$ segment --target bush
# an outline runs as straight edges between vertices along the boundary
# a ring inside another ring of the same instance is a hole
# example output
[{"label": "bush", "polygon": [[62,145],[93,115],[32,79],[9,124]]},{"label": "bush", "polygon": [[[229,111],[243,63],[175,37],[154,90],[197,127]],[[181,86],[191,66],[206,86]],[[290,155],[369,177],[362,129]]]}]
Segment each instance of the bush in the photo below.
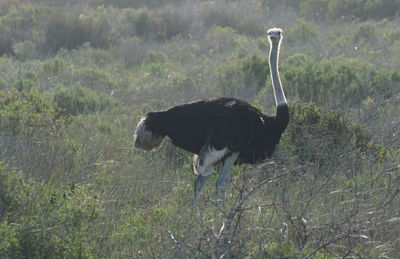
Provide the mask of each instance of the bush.
[{"label": "bush", "polygon": [[288,29],[284,36],[288,43],[293,44],[298,42],[303,43],[314,42],[318,38],[319,32],[318,34],[318,29],[316,25],[310,22],[300,19],[292,26]]},{"label": "bush", "polygon": [[191,27],[193,21],[191,16],[184,15],[183,11],[168,9],[162,12],[159,17],[160,17],[159,28],[158,38],[161,40],[168,40],[174,37],[179,35],[185,37],[189,34]]},{"label": "bush", "polygon": [[8,36],[3,33],[0,32],[0,56],[5,55],[14,55],[14,50],[13,46],[14,44],[14,40]]},{"label": "bush", "polygon": [[145,59],[148,47],[138,38],[130,38],[123,40],[119,46],[115,50],[117,57],[121,58],[124,62],[127,67],[131,67],[142,64],[143,60]]},{"label": "bush", "polygon": [[15,257],[30,258],[37,257],[44,258],[57,257],[88,258],[92,257],[92,249],[97,246],[87,235],[91,225],[98,215],[98,207],[95,199],[84,187],[71,183],[56,190],[53,186],[35,181],[22,173],[10,170],[1,163],[0,166],[0,255],[8,257]]},{"label": "bush", "polygon": [[140,10],[138,14],[134,25],[135,27],[135,31],[137,35],[142,37],[145,36],[149,36],[157,32],[157,21],[151,16],[150,12],[145,9],[144,10]]},{"label": "bush", "polygon": [[328,11],[329,1],[327,0],[305,0],[300,3],[300,11],[303,16],[309,19],[312,19],[318,21],[324,20],[326,18],[326,14]]},{"label": "bush", "polygon": [[20,87],[21,90],[28,88],[27,91],[20,92],[14,88],[8,93],[0,92],[0,128],[5,132],[11,131],[14,134],[30,134],[40,128],[55,124],[57,119],[59,118],[59,114],[55,112],[54,108],[41,94],[34,90],[30,90],[32,87],[32,82],[22,80],[17,83],[17,87]]},{"label": "bush", "polygon": [[[356,107],[369,96],[384,96],[389,97],[394,86],[399,85],[398,72],[382,69],[377,72],[374,67],[367,63],[363,63],[358,60],[344,59],[326,59],[318,61],[314,58],[301,54],[297,54],[288,58],[286,63],[282,66],[281,73],[282,79],[290,96],[299,96],[301,100],[308,102],[311,101],[321,105],[336,107],[340,107],[344,109],[351,107]],[[388,75],[384,81],[383,74]]]},{"label": "bush", "polygon": [[262,35],[266,31],[262,20],[256,17],[249,17],[242,14],[238,11],[226,8],[218,7],[211,7],[204,10],[205,14],[202,15],[203,23],[206,28],[210,28],[214,26],[225,27],[229,27],[235,29],[238,33],[246,35],[254,36],[254,37]]},{"label": "bush", "polygon": [[306,0],[300,2],[300,11],[305,17],[314,19],[318,21],[323,19],[334,20],[338,20],[343,19],[350,20],[355,18],[363,20],[372,19],[379,19],[393,17],[399,10],[400,6],[400,2],[396,0],[390,0],[378,1],[370,0],[360,1],[348,0],[335,0],[331,1],[323,0]]},{"label": "bush", "polygon": [[353,37],[353,42],[356,43],[362,40],[370,42],[376,39],[377,33],[374,25],[370,23],[366,22],[360,24]]},{"label": "bush", "polygon": [[55,52],[62,48],[69,50],[76,48],[88,42],[95,48],[104,48],[110,45],[111,41],[108,29],[108,26],[85,16],[84,14],[74,13],[65,13],[60,10],[49,17],[45,31],[45,46],[48,52],[49,51]]},{"label": "bush", "polygon": [[221,66],[219,72],[218,86],[224,95],[233,96],[240,96],[248,98],[253,96],[260,91],[264,87],[269,74],[269,67],[268,63],[267,58],[260,57],[258,54],[253,54],[238,60],[234,62],[228,63],[228,65]]},{"label": "bush", "polygon": [[135,8],[140,8],[145,7],[158,8],[172,3],[174,4],[178,4],[185,1],[181,0],[134,0],[136,1],[128,0],[117,0],[119,1],[111,0],[94,0],[96,1],[91,0],[94,2],[94,5],[104,5],[109,6],[109,5],[121,8],[130,8],[128,7]]},{"label": "bush", "polygon": [[69,87],[65,87],[61,86],[56,89],[54,95],[54,101],[53,101],[58,109],[71,115],[86,114],[93,112],[98,111],[104,110],[112,104],[112,101],[110,97],[103,95],[97,93],[92,90],[77,85]]},{"label": "bush", "polygon": [[140,10],[137,16],[135,24],[135,30],[137,35],[141,37],[154,38],[160,41],[169,40],[176,36],[181,36],[186,37],[189,33],[194,19],[190,16],[186,15],[180,11],[171,9],[165,9],[159,13],[151,12],[145,9],[144,10]]}]

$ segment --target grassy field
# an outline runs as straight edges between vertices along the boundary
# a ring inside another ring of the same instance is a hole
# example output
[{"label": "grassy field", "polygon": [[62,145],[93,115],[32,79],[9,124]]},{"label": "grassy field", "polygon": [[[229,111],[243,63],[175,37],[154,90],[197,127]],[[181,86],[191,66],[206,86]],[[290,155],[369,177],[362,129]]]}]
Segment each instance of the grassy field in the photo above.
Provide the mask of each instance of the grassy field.
[{"label": "grassy field", "polygon": [[[295,1],[251,0],[233,1],[168,0],[96,0],[64,1],[2,0],[0,4],[0,258],[283,258],[400,258],[400,1],[301,0]],[[190,101],[209,97],[230,96],[246,100],[267,114],[274,115],[275,107],[269,72],[267,28],[278,27],[283,29],[280,65],[281,80],[290,106],[290,122],[273,157],[259,164],[234,166],[230,179],[225,203],[218,202],[215,187],[218,168],[204,187],[197,208],[192,205],[193,191],[192,155],[174,147],[167,139],[156,152],[146,153],[133,149],[133,135],[138,121],[146,113]]]}]

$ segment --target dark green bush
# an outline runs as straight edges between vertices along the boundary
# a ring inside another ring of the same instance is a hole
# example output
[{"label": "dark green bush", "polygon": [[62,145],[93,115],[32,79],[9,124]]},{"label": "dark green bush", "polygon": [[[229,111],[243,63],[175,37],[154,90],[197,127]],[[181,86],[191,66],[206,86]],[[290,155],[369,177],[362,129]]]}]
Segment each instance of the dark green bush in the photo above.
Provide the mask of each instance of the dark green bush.
[{"label": "dark green bush", "polygon": [[183,13],[179,10],[169,9],[164,10],[159,13],[151,12],[145,9],[140,10],[137,16],[135,24],[135,31],[138,36],[143,37],[150,38],[154,38],[160,41],[169,40],[176,36],[181,35],[179,36],[187,37],[190,32],[191,26],[193,22],[193,18]]},{"label": "dark green bush", "polygon": [[288,43],[296,43],[298,42],[303,43],[314,42],[318,36],[319,35],[317,26],[314,24],[310,22],[300,19],[293,26],[289,28],[285,34],[285,41],[286,39]]},{"label": "dark green bush", "polygon": [[7,35],[3,33],[0,32],[0,56],[5,55],[12,55],[14,54],[14,50],[13,46],[14,44],[14,40]]},{"label": "dark green bush", "polygon": [[361,23],[358,28],[353,37],[354,44],[360,41],[361,40],[368,41],[368,42],[372,41],[376,39],[377,33],[374,25],[370,23],[367,22]]},{"label": "dark green bush", "polygon": [[397,71],[394,71],[382,69],[377,72],[373,67],[366,63],[359,62],[358,60],[344,59],[327,59],[319,60],[303,54],[297,54],[288,58],[286,62],[282,65],[281,74],[287,90],[290,96],[298,96],[304,101],[311,101],[321,105],[331,105],[334,107],[354,107],[358,105],[369,96],[390,96],[392,88],[400,84]]},{"label": "dark green bush", "polygon": [[289,138],[288,141],[301,161],[314,161],[323,162],[327,158],[331,159],[335,158],[343,152],[347,152],[357,156],[364,154],[379,161],[382,161],[390,157],[387,149],[379,145],[371,143],[373,133],[368,130],[357,123],[352,124],[341,117],[339,112],[335,111],[328,111],[312,103],[307,104],[290,104],[290,124],[284,138]]},{"label": "dark green bush", "polygon": [[[14,88],[8,93],[0,92],[0,127],[4,132],[11,131],[15,134],[23,133],[26,134],[30,133],[42,127],[46,127],[50,125],[55,124],[57,119],[59,118],[59,114],[55,110],[53,106],[37,91],[31,90],[20,92]],[[23,89],[25,88],[24,84],[28,84],[30,89],[32,83],[29,81],[20,81],[19,86]]]},{"label": "dark green bush", "polygon": [[174,37],[179,35],[185,37],[187,37],[190,32],[191,26],[193,21],[192,17],[185,15],[182,11],[178,10],[168,9],[161,13],[159,17],[160,17],[158,38],[161,40],[168,40]]},{"label": "dark green bush", "polygon": [[269,74],[269,67],[267,57],[261,57],[257,54],[253,54],[238,60],[227,65],[220,67],[218,86],[220,88],[224,95],[236,95],[247,96],[249,97],[256,94],[258,92],[264,87]]},{"label": "dark green bush", "polygon": [[112,101],[110,97],[100,94],[99,94],[92,90],[76,85],[74,86],[68,87],[61,86],[56,89],[54,95],[54,102],[56,106],[60,110],[65,112],[70,115],[87,114],[92,112],[104,110],[112,104]]},{"label": "dark green bush", "polygon": [[92,249],[98,245],[92,243],[88,234],[91,224],[98,216],[98,208],[95,198],[83,187],[71,183],[56,190],[53,186],[35,181],[22,173],[10,170],[1,163],[0,166],[0,255],[12,258],[18,257],[25,258],[53,258],[57,257],[86,258],[92,257]]},{"label": "dark green bush", "polygon": [[140,10],[138,14],[134,25],[135,27],[135,31],[137,35],[142,37],[145,36],[149,36],[157,32],[157,20],[151,16],[150,12],[148,10],[144,9]]},{"label": "dark green bush", "polygon": [[0,31],[17,42],[25,40],[37,40],[36,35],[38,28],[43,19],[48,15],[48,9],[44,7],[41,7],[29,4],[19,4],[21,5],[16,5],[10,8],[6,14],[0,18]]}]

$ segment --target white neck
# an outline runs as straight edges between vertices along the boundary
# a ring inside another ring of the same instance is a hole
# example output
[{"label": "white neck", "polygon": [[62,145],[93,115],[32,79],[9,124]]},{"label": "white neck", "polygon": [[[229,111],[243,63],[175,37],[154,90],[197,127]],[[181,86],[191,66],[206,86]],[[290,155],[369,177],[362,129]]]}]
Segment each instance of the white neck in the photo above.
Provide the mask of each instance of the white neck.
[{"label": "white neck", "polygon": [[272,81],[275,99],[276,105],[277,107],[281,105],[287,105],[287,101],[281,85],[278,68],[278,63],[280,44],[280,40],[278,43],[270,41],[271,45],[270,52],[269,60],[270,70]]}]

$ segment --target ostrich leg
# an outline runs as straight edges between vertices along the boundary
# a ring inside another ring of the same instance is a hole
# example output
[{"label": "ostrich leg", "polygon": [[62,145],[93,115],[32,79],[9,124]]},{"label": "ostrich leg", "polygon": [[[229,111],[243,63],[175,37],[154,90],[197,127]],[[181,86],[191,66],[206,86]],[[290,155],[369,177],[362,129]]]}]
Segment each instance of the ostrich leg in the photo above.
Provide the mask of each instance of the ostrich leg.
[{"label": "ostrich leg", "polygon": [[239,153],[234,153],[224,159],[224,162],[223,167],[219,176],[216,183],[217,192],[220,199],[225,200],[225,193],[228,183],[229,176],[233,165],[236,161],[239,155]]},{"label": "ostrich leg", "polygon": [[200,174],[198,174],[194,182],[194,198],[193,203],[196,207],[197,206],[200,192],[203,187],[209,176],[210,175],[204,176]]},{"label": "ostrich leg", "polygon": [[194,183],[194,204],[197,204],[199,195],[204,185],[207,180],[209,175],[213,172],[215,165],[219,163],[224,156],[229,152],[227,148],[224,148],[220,150],[215,149],[210,144],[206,144],[202,149],[199,155],[195,155],[193,162],[194,172],[197,176]]}]

